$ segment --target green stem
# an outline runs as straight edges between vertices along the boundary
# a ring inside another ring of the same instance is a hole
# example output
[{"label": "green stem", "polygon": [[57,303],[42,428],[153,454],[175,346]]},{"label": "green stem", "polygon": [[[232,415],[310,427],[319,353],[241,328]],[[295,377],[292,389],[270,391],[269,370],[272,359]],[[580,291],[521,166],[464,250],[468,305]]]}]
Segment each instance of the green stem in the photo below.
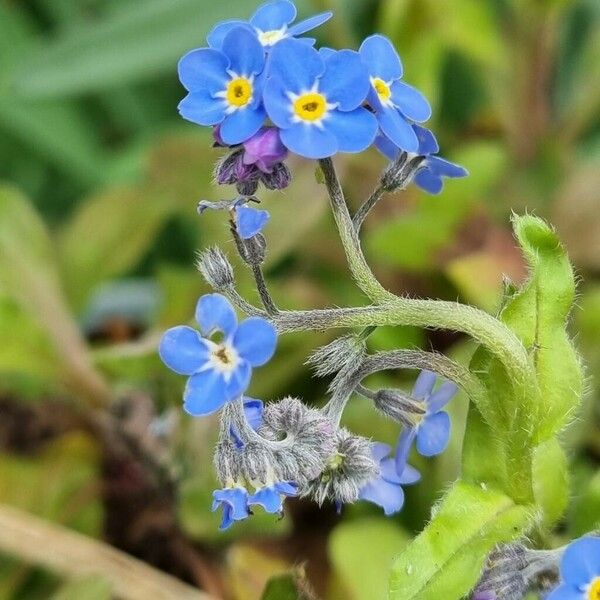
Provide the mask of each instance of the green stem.
[{"label": "green stem", "polygon": [[436,300],[424,300],[400,297],[385,289],[375,277],[365,259],[358,236],[347,207],[343,192],[331,159],[321,159],[320,164],[328,191],[335,221],[344,247],[351,272],[359,287],[374,303],[386,309],[373,320],[364,314],[352,316],[350,326],[387,325],[407,325],[434,329],[441,328],[466,333],[490,350],[504,365],[515,386],[524,392],[535,385],[535,377],[526,349],[512,331],[497,319],[486,313],[473,307],[451,302]]}]

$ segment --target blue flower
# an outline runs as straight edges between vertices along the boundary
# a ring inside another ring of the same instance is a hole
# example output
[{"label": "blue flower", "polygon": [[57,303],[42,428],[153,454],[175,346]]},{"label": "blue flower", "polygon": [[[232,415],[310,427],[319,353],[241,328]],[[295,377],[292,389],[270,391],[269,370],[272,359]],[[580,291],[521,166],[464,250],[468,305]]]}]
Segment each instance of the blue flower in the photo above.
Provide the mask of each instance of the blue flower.
[{"label": "blue flower", "polygon": [[263,48],[254,35],[243,28],[233,28],[225,37],[221,49],[205,48],[193,50],[181,58],[178,68],[180,80],[189,93],[178,106],[179,112],[186,119],[198,124],[206,126],[220,124],[219,136],[226,145],[233,145],[241,143],[253,136],[261,127],[266,116],[261,101],[261,74],[265,65],[265,54]]},{"label": "blue flower", "polygon": [[302,156],[315,159],[329,157],[338,152],[359,152],[367,148],[374,140],[377,129],[377,121],[369,111],[361,106],[367,95],[369,88],[368,74],[357,53],[348,49],[331,54],[325,59],[313,48],[296,40],[290,39],[277,44],[272,51],[270,59],[270,77],[265,87],[264,102],[269,117],[281,130],[281,140],[288,149]]},{"label": "blue flower", "polygon": [[579,539],[571,543],[565,551],[560,564],[561,584],[548,596],[546,600],[600,600],[600,538],[587,536]]},{"label": "blue flower", "polygon": [[250,496],[248,500],[248,505],[260,505],[268,513],[281,513],[283,509],[283,502],[286,497],[293,497],[297,495],[298,491],[298,487],[293,482],[276,482],[258,489],[255,493]]},{"label": "blue flower", "polygon": [[407,464],[407,448],[402,456],[398,455],[394,458],[389,456],[391,449],[389,445],[377,442],[372,444],[372,456],[378,462],[380,471],[378,477],[367,483],[360,491],[359,498],[376,504],[384,509],[385,515],[390,515],[400,511],[404,503],[404,492],[401,486],[413,484],[420,480],[420,473],[415,469]]},{"label": "blue flower", "polygon": [[[277,336],[273,325],[260,317],[251,317],[238,324],[233,308],[226,298],[219,294],[207,294],[199,299],[195,314],[201,333],[188,326],[178,326],[166,331],[160,343],[159,354],[163,362],[176,373],[189,376],[184,395],[184,409],[193,416],[203,416],[219,410],[225,403],[241,396],[250,383],[252,368],[265,364],[274,354]],[[223,337],[214,341],[209,338],[217,333]]]},{"label": "blue flower", "polygon": [[233,218],[238,235],[243,239],[250,239],[262,231],[270,218],[269,211],[257,209],[247,206],[248,198],[238,198],[232,201],[210,202],[212,201],[200,201],[198,205],[198,211],[201,215],[206,209],[217,210],[227,210],[233,213]]},{"label": "blue flower", "polygon": [[359,52],[364,64],[368,70],[371,85],[368,100],[377,117],[382,133],[397,146],[408,152],[416,152],[420,143],[408,120],[420,122],[425,121],[431,116],[431,108],[425,97],[416,89],[400,80],[403,74],[403,70],[400,58],[394,47],[388,38],[377,34],[369,37],[362,43]]},{"label": "blue flower", "polygon": [[[244,396],[243,401],[244,411],[246,420],[252,429],[257,430],[261,426],[263,419],[264,403],[260,400]],[[244,447],[244,444],[237,432],[232,426],[230,430],[230,435],[236,447],[240,449]]]},{"label": "blue flower", "polygon": [[[288,38],[298,36],[323,24],[334,15],[330,12],[324,12],[291,26],[297,15],[297,10],[294,4],[287,0],[276,0],[265,3],[259,7],[252,17],[249,22],[240,20],[231,20],[221,23],[214,27],[207,37],[208,44],[213,48],[220,49],[227,34],[235,27],[242,27],[254,34],[265,48],[270,48],[282,40]],[[302,41],[313,44],[315,40],[311,39],[306,39]]]},{"label": "blue flower", "polygon": [[436,381],[436,375],[428,371],[422,371],[418,377],[411,394],[413,398],[424,401],[426,408],[426,412],[415,426],[404,428],[399,439],[396,459],[398,468],[401,468],[404,453],[407,452],[415,438],[417,450],[422,456],[431,457],[442,453],[448,445],[450,434],[451,424],[449,414],[442,410],[458,391],[457,385],[446,380],[434,393],[433,391]]},{"label": "blue flower", "polygon": [[245,488],[236,486],[213,491],[213,497],[212,512],[216,511],[218,508],[222,508],[222,521],[220,527],[221,531],[227,529],[236,521],[244,520],[251,514],[248,507],[248,493]]},{"label": "blue flower", "polygon": [[[427,158],[415,176],[414,181],[418,187],[431,194],[439,194],[443,188],[443,177],[458,178],[467,176],[468,172],[465,168],[435,155],[439,152],[439,144],[431,131],[413,123],[412,127],[419,141],[418,154]],[[379,135],[374,143],[378,149],[391,160],[396,159],[401,151],[393,142],[383,135]]]}]

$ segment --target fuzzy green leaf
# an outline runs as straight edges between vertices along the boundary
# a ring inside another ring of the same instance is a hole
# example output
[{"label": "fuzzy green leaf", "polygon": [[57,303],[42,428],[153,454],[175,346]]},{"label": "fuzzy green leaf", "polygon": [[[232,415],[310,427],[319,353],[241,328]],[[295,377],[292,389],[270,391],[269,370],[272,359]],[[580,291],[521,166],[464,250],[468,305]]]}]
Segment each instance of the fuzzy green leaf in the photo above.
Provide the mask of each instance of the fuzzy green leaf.
[{"label": "fuzzy green leaf", "polygon": [[449,600],[457,600],[469,592],[476,583],[487,555],[496,544],[512,540],[524,533],[530,523],[530,512],[527,507],[515,505],[510,498],[494,490],[460,482],[457,482],[434,513],[432,520],[426,528],[400,556],[393,566],[389,590],[389,600],[438,600],[442,598]]},{"label": "fuzzy green leaf", "polygon": [[567,458],[558,440],[553,438],[538,446],[534,451],[533,460],[533,479],[534,495],[536,503],[543,510],[543,523],[549,527],[561,519],[567,509],[569,492],[569,474]]}]

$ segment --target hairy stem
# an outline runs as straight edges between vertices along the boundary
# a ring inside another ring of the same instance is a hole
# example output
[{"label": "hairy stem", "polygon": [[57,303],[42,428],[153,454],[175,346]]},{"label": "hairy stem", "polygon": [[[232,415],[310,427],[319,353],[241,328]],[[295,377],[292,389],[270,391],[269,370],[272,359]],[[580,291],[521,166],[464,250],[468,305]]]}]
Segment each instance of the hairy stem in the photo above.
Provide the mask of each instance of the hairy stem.
[{"label": "hairy stem", "polygon": [[[383,310],[377,314],[372,306],[369,310],[373,319],[365,318],[366,314],[356,313],[351,315],[349,320],[344,314],[340,321],[352,321],[346,326],[391,325],[408,325],[426,328],[440,328],[466,333],[490,350],[503,364],[517,388],[528,389],[535,381],[534,373],[524,346],[509,328],[492,316],[478,309],[457,303],[435,300],[424,300],[400,297],[385,289],[376,278],[367,263],[361,248],[359,237],[348,211],[343,192],[331,159],[321,159],[320,163],[329,195],[335,221],[344,247],[351,272],[361,290],[376,304],[380,305]],[[338,322],[337,326],[345,326]]]},{"label": "hairy stem", "polygon": [[279,311],[274,302],[271,296],[267,286],[263,271],[260,265],[255,264],[251,266],[252,271],[262,304],[269,315],[276,315]]}]

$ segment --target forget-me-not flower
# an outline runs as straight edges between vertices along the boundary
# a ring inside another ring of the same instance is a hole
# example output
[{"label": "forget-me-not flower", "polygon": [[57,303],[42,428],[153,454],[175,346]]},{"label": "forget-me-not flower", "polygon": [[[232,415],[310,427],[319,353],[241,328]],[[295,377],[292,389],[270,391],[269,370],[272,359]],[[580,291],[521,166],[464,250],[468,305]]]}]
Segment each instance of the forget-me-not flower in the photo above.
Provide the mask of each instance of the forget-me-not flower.
[{"label": "forget-me-not flower", "polygon": [[409,447],[398,448],[396,458],[390,457],[391,449],[389,445],[377,442],[372,445],[372,456],[378,463],[380,471],[378,477],[368,482],[360,491],[359,498],[373,503],[383,508],[385,515],[390,515],[400,511],[404,503],[404,492],[401,486],[413,484],[420,480],[420,473],[407,463],[407,459]]},{"label": "forget-me-not flower", "polygon": [[[297,15],[297,10],[293,2],[286,0],[276,0],[271,2],[267,2],[259,7],[249,21],[231,20],[223,22],[214,27],[207,37],[208,45],[219,50],[227,33],[236,27],[242,27],[253,33],[265,48],[270,48],[284,39],[301,35],[323,24],[334,15],[330,12],[324,12],[292,25]],[[315,39],[304,39],[301,41],[314,44]]]},{"label": "forget-me-not flower", "polygon": [[[195,315],[200,328],[200,333],[191,327],[185,326],[174,327],[165,332],[160,343],[159,354],[164,363],[175,372],[189,377],[184,394],[184,409],[193,416],[203,416],[217,411],[227,402],[240,397],[249,385],[253,368],[263,365],[274,355],[277,335],[274,326],[261,317],[251,317],[238,324],[234,309],[225,297],[216,293],[202,296],[198,302]],[[216,334],[221,337],[212,338]]]},{"label": "forget-me-not flower", "polygon": [[269,117],[280,129],[281,140],[288,149],[304,157],[316,159],[329,157],[338,152],[359,152],[366,149],[374,140],[377,130],[377,120],[369,111],[361,106],[369,91],[369,81],[366,69],[357,53],[350,50],[335,52],[325,58],[313,48],[296,40],[290,39],[281,42],[273,48],[270,58],[270,76],[265,86],[264,102]]},{"label": "forget-me-not flower", "polygon": [[218,508],[222,508],[222,521],[220,527],[221,531],[227,529],[236,521],[244,520],[251,514],[248,505],[248,492],[243,486],[234,486],[213,491],[213,497],[212,512],[216,511]]},{"label": "forget-me-not flower", "polygon": [[224,38],[220,49],[204,48],[193,50],[181,58],[178,67],[180,80],[189,93],[181,102],[178,108],[180,113],[185,119],[201,125],[207,126],[220,124],[219,131],[220,138],[226,145],[235,145],[243,142],[255,134],[264,122],[265,114],[261,99],[261,77],[265,64],[265,54],[263,48],[254,35],[245,28],[238,27],[230,30]]},{"label": "forget-me-not flower", "polygon": [[560,568],[561,584],[548,596],[546,600],[600,600],[600,537],[587,536],[579,539],[571,543],[566,549],[561,560]]},{"label": "forget-me-not flower", "polygon": [[443,452],[447,446],[450,438],[451,421],[447,412],[443,411],[444,406],[454,397],[458,390],[457,386],[453,382],[445,381],[434,393],[433,389],[436,382],[436,375],[429,371],[421,371],[415,383],[411,395],[414,399],[423,401],[426,407],[425,415],[415,415],[416,424],[412,427],[405,427],[399,438],[396,460],[398,469],[402,468],[404,452],[407,452],[415,438],[417,451],[423,456],[430,457],[437,455]]},{"label": "forget-me-not flower", "polygon": [[431,115],[431,108],[425,97],[416,89],[400,80],[403,73],[402,63],[398,54],[389,39],[381,35],[377,34],[369,37],[362,43],[359,52],[364,64],[368,70],[371,84],[368,100],[377,117],[382,133],[397,146],[408,152],[414,152],[418,150],[419,142],[409,120],[419,122],[426,121]]},{"label": "forget-me-not flower", "polygon": [[270,214],[267,210],[258,209],[248,206],[248,198],[238,198],[232,201],[227,201],[213,202],[204,200],[199,202],[198,207],[198,211],[201,215],[206,209],[219,210],[227,210],[232,214],[237,233],[243,239],[250,239],[262,231],[270,218]]},{"label": "forget-me-not flower", "polygon": [[[415,175],[414,182],[419,188],[431,194],[439,194],[443,188],[443,178],[460,178],[468,175],[468,171],[463,167],[438,156],[439,148],[437,140],[431,131],[414,123],[412,127],[419,142],[417,154],[426,157],[424,162]],[[396,159],[401,151],[390,139],[380,134],[375,141],[376,147],[391,160]]]}]

